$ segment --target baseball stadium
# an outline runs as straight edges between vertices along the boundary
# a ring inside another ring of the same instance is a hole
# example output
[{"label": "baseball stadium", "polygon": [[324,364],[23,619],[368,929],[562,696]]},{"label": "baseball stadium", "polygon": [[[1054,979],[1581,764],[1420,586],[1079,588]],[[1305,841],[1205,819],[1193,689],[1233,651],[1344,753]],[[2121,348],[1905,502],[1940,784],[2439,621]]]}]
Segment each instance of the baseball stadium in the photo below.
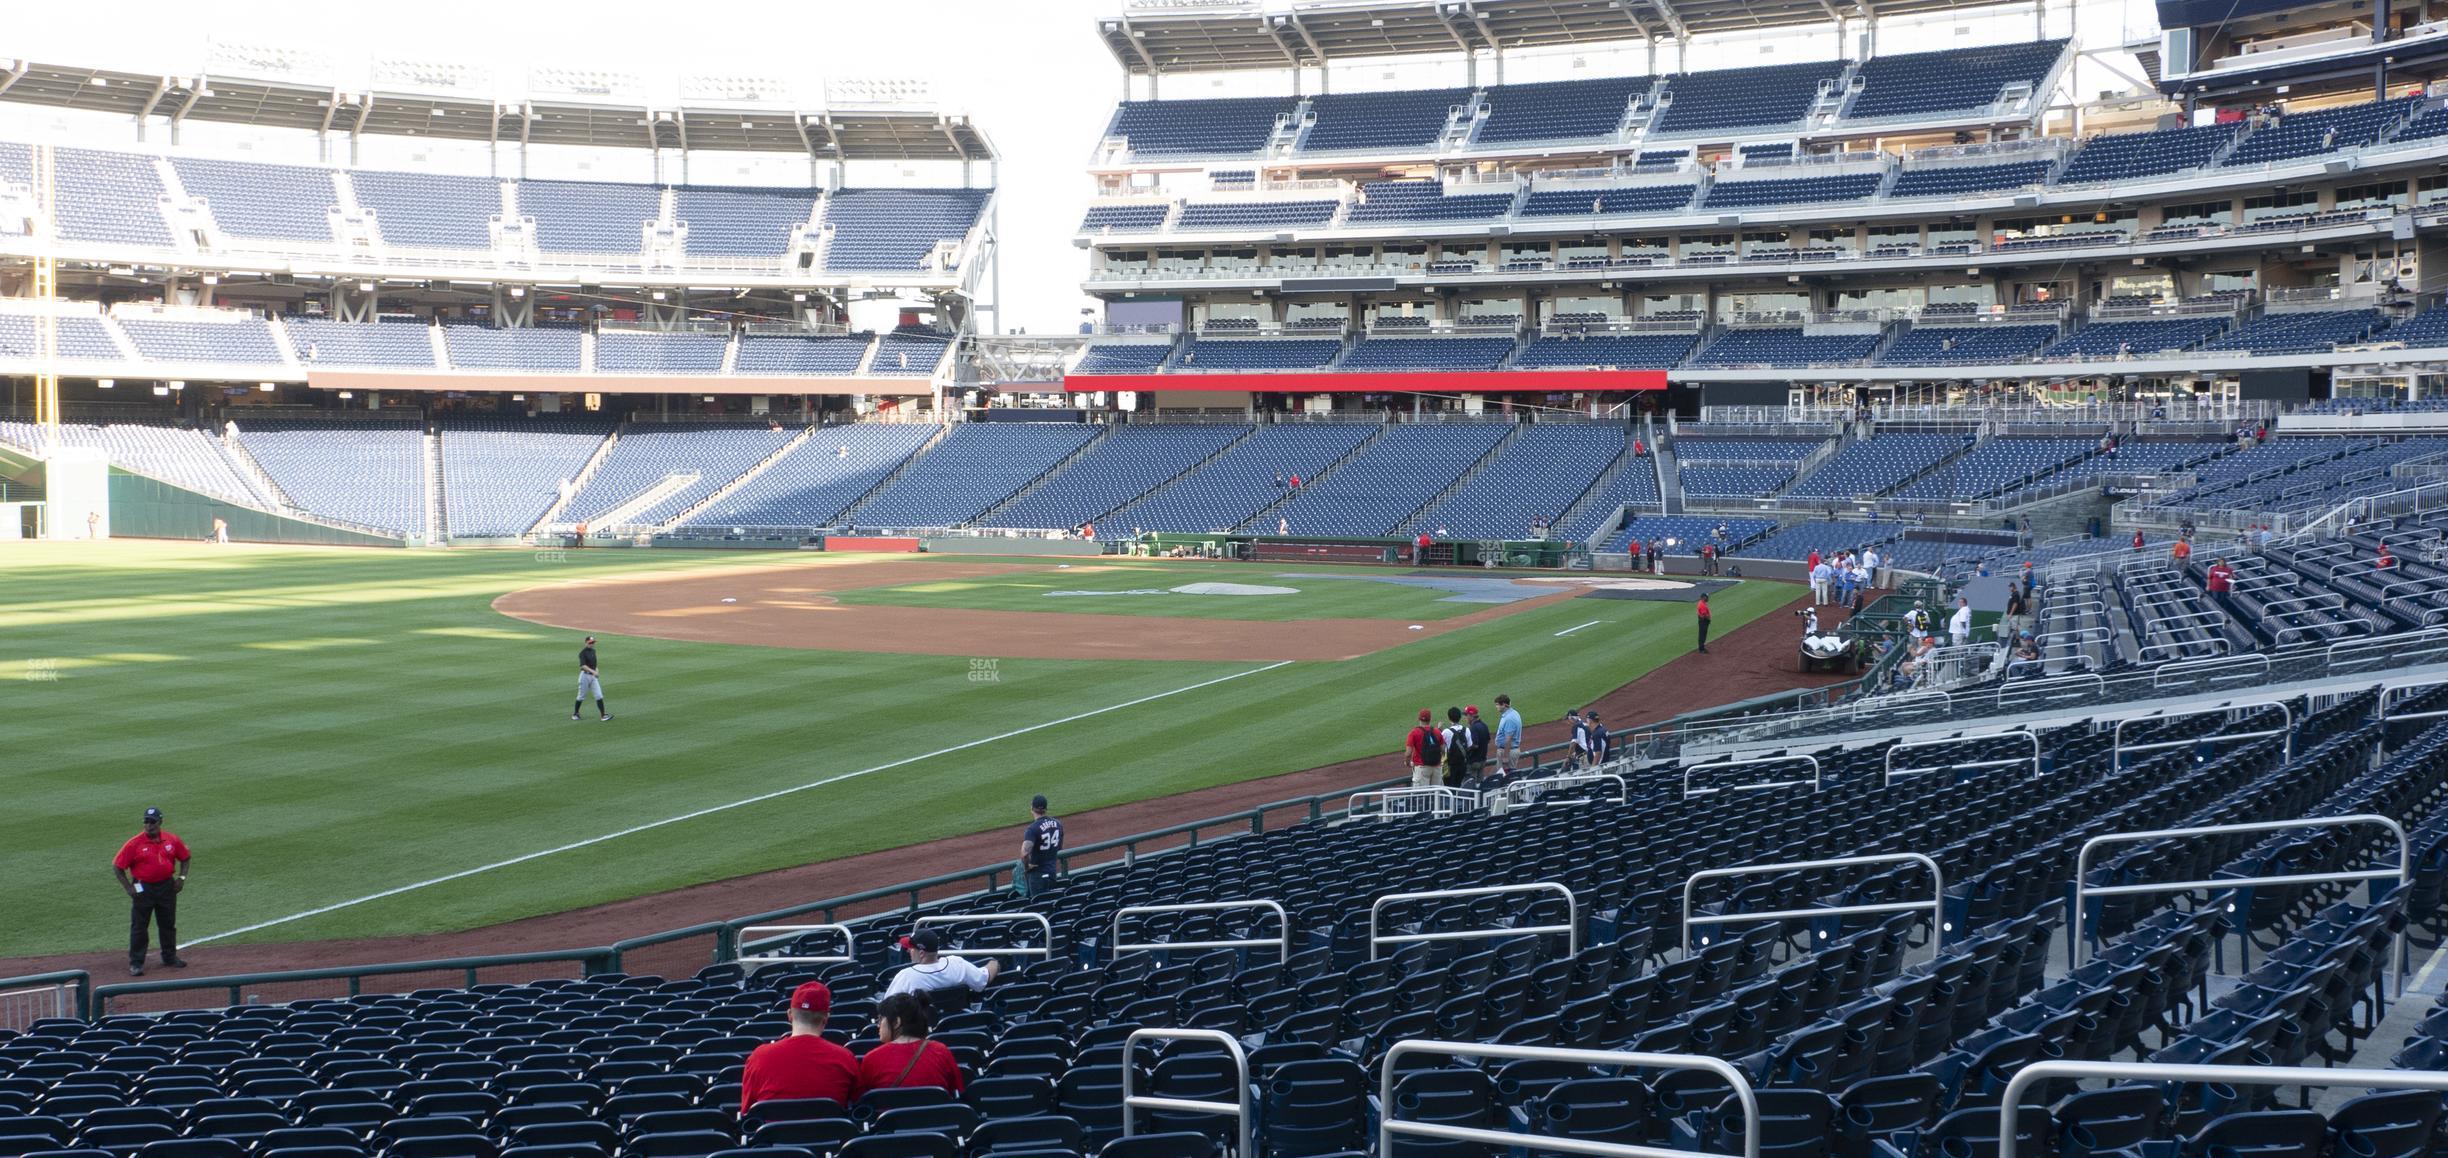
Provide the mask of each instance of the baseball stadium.
[{"label": "baseball stadium", "polygon": [[18,13],[0,79],[0,1158],[2014,1158],[2396,1158],[2448,1154],[2448,86],[2448,4],[2323,0],[1083,0],[824,5],[796,14],[289,12],[131,0],[127,10]]}]

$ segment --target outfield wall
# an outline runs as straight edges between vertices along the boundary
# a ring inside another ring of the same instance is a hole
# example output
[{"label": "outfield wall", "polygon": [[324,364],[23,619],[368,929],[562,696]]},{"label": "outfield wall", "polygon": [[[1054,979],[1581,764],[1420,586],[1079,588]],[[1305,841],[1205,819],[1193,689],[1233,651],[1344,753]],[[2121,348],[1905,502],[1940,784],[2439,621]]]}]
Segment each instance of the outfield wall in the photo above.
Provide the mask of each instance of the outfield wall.
[{"label": "outfield wall", "polygon": [[232,541],[328,545],[401,547],[405,540],[341,529],[242,506],[150,478],[113,469],[109,477],[110,533],[115,537],[203,540],[212,537],[214,517],[225,519]]}]

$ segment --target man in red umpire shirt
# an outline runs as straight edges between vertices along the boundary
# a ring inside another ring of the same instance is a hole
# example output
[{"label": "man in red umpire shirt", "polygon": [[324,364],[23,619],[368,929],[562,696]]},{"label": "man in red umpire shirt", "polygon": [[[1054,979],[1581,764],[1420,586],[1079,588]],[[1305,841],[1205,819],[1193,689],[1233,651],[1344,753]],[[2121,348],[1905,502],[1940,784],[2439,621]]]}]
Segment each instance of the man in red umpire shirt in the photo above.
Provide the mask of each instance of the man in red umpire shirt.
[{"label": "man in red umpire shirt", "polygon": [[831,996],[828,986],[812,980],[796,987],[786,1007],[791,1034],[755,1048],[747,1060],[742,1081],[741,1114],[749,1115],[760,1100],[826,1098],[847,1107],[853,1100],[858,1078],[858,1063],[850,1051],[822,1036],[829,1020]]},{"label": "man in red umpire shirt", "polygon": [[191,852],[179,837],[162,829],[163,815],[158,807],[148,807],[143,814],[143,831],[127,841],[113,860],[114,875],[132,902],[129,948],[130,976],[143,976],[148,943],[148,919],[158,923],[163,965],[173,968],[186,968],[186,962],[178,956],[176,940],[176,900],[184,885],[191,861]]}]

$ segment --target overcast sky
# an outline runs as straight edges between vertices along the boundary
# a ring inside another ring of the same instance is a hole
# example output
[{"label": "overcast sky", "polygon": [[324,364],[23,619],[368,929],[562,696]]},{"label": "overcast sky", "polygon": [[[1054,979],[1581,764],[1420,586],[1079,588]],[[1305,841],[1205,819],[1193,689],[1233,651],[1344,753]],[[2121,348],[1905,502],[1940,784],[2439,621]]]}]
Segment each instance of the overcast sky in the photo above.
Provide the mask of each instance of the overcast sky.
[{"label": "overcast sky", "polygon": [[[491,73],[502,99],[516,99],[531,69],[554,66],[613,70],[642,76],[657,105],[666,104],[680,74],[717,72],[781,78],[807,107],[820,106],[828,79],[919,77],[931,85],[941,108],[969,113],[997,146],[1005,329],[1069,332],[1077,322],[1086,256],[1070,242],[1092,187],[1082,168],[1122,89],[1122,73],[1095,34],[1095,20],[1120,12],[1120,0],[828,0],[792,6],[719,6],[604,0],[580,7],[546,4],[423,7],[403,5],[268,6],[257,0],[109,0],[105,3],[20,4],[12,13],[9,52],[48,62],[191,76],[204,73],[212,40],[319,51],[342,88],[361,88],[374,56],[472,63]],[[2035,26],[2027,8],[1973,24],[1949,16],[1883,33],[1880,52],[2029,38]],[[1825,35],[1768,48],[1755,38],[1734,39],[1694,51],[1692,68],[1834,57],[1835,37]],[[2150,0],[2080,0],[2082,40],[2098,46],[2150,28]],[[1639,57],[1577,52],[1513,61],[1508,80],[1641,72]],[[1459,62],[1371,64],[1337,77],[1336,87],[1350,89],[1461,83]],[[1176,97],[1290,90],[1289,76],[1169,78],[1163,96]],[[418,143],[388,141],[364,163],[449,169],[483,165],[483,158],[426,156]],[[0,110],[0,128],[37,134],[70,128],[55,114],[19,106]],[[575,172],[564,158],[556,175],[647,180],[638,157],[615,157]],[[314,160],[309,134],[247,150],[266,159]],[[2073,8],[2061,0],[2051,4],[2050,35],[2068,34]],[[2124,83],[2100,72],[2077,85],[2086,96]],[[892,173],[853,173],[861,182],[889,180]],[[698,182],[740,174],[695,170]]]}]

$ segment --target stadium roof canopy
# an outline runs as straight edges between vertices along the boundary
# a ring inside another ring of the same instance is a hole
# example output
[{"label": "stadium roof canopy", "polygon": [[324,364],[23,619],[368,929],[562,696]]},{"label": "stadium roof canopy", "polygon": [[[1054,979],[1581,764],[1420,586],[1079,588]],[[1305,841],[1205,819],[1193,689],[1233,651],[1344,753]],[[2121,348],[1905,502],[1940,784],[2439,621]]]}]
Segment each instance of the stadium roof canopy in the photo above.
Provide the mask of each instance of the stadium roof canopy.
[{"label": "stadium roof canopy", "polygon": [[1963,0],[1296,0],[1288,5],[1257,0],[1145,0],[1099,22],[1100,37],[1124,68],[1134,74],[1255,71],[1382,57],[1685,39],[1695,36],[1978,7]]},{"label": "stadium roof canopy", "polygon": [[297,79],[255,79],[209,74],[186,78],[15,60],[0,62],[0,100],[125,116],[142,123],[213,122],[311,131],[604,147],[792,153],[842,160],[996,160],[992,144],[968,118],[921,108],[862,103],[851,107],[802,109],[787,105],[709,100],[665,109],[621,99],[589,100],[554,95],[508,104],[463,92],[353,91]]}]

